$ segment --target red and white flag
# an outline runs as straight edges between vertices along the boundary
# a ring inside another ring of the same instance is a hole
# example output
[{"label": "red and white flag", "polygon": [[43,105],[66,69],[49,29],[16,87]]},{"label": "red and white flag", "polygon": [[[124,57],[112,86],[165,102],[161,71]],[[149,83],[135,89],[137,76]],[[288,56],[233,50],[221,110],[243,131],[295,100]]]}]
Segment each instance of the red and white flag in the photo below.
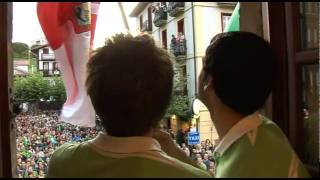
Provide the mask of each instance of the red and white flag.
[{"label": "red and white flag", "polygon": [[85,86],[85,81],[87,76],[86,69],[86,65],[90,57],[94,36],[95,28],[99,6],[99,3],[81,2],[39,2],[37,8],[38,18],[43,31],[50,46],[54,51],[56,60],[58,61],[66,89],[67,99],[63,107],[60,120],[68,123],[80,126],[89,127],[95,126],[95,113],[90,98],[87,94]]}]

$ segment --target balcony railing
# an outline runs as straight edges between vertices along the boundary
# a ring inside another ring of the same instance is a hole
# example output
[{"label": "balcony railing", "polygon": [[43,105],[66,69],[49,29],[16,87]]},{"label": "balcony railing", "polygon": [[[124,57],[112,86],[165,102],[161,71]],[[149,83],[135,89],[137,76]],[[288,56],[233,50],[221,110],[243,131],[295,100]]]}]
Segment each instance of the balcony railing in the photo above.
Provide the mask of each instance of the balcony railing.
[{"label": "balcony railing", "polygon": [[159,27],[163,25],[167,22],[167,13],[165,7],[158,7],[160,8],[155,10],[155,14],[153,22],[156,27]]},{"label": "balcony railing", "polygon": [[55,76],[59,76],[60,75],[60,71],[57,69],[53,70],[52,69],[48,70],[43,70],[43,76],[46,77]]},{"label": "balcony railing", "polygon": [[41,54],[41,60],[54,60],[55,58],[54,54],[52,53],[48,53],[50,54]]},{"label": "balcony railing", "polygon": [[180,13],[184,11],[185,3],[186,2],[169,2],[167,11],[171,17],[175,17],[179,15]]},{"label": "balcony railing", "polygon": [[151,27],[153,26],[149,25],[148,20],[145,20],[143,23],[141,31],[143,32],[147,31],[148,32],[152,31]]},{"label": "balcony railing", "polygon": [[186,41],[184,38],[182,39],[171,40],[170,48],[172,53],[177,59],[177,60],[181,58],[184,58],[185,54],[186,56],[187,49],[186,45]]},{"label": "balcony railing", "polygon": [[217,5],[224,6],[236,6],[237,4],[237,2],[217,2]]}]

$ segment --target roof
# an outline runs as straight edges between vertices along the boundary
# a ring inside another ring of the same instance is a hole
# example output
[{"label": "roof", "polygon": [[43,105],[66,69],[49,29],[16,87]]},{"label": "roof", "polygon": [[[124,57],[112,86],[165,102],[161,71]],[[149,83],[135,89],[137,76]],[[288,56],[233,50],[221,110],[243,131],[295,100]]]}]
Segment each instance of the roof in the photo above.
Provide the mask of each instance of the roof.
[{"label": "roof", "polygon": [[150,2],[139,2],[137,5],[130,14],[129,16],[132,17],[137,17],[144,9]]},{"label": "roof", "polygon": [[31,61],[22,59],[20,60],[14,60],[14,66],[27,66],[31,63],[29,62]]},{"label": "roof", "polygon": [[40,45],[30,50],[32,51],[36,50],[46,47],[50,46],[47,44],[43,44],[45,45]]},{"label": "roof", "polygon": [[23,70],[16,67],[14,69],[14,75],[23,75],[24,76],[30,74],[28,72]]}]

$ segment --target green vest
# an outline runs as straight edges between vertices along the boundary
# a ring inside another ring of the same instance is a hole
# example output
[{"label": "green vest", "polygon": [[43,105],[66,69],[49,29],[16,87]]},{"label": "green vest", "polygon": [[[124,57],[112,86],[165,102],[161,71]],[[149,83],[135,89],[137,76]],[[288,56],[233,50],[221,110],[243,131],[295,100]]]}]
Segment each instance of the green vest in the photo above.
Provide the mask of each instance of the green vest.
[{"label": "green vest", "polygon": [[80,144],[64,144],[54,152],[49,164],[48,177],[105,177],[109,178],[114,177],[125,177],[133,178],[143,177],[141,178],[150,177],[211,177],[208,173],[178,160],[167,155],[162,151],[160,146],[154,139],[145,137],[119,138],[108,136],[104,134],[99,134],[99,136],[91,141]]},{"label": "green vest", "polygon": [[275,123],[260,115],[255,113],[239,121],[234,127],[232,127],[218,145],[214,154],[214,158],[216,161],[216,170],[215,177],[292,177],[310,177],[303,164],[298,157],[289,143],[286,137]]}]

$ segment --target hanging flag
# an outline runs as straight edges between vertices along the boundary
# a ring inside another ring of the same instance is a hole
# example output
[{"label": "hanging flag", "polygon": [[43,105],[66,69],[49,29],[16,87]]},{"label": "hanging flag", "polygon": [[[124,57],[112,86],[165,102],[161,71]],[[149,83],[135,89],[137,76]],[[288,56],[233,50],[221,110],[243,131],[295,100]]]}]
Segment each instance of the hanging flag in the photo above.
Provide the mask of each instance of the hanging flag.
[{"label": "hanging flag", "polygon": [[95,113],[90,99],[86,92],[85,84],[86,76],[86,65],[90,57],[94,36],[95,28],[99,6],[99,3],[81,2],[39,2],[37,8],[38,18],[43,31],[50,46],[53,50],[57,61],[58,61],[66,89],[67,99],[63,106],[60,118],[61,121],[80,126],[89,127],[95,126]]},{"label": "hanging flag", "polygon": [[240,3],[238,2],[234,10],[226,27],[224,31],[224,32],[239,31],[240,31]]}]

